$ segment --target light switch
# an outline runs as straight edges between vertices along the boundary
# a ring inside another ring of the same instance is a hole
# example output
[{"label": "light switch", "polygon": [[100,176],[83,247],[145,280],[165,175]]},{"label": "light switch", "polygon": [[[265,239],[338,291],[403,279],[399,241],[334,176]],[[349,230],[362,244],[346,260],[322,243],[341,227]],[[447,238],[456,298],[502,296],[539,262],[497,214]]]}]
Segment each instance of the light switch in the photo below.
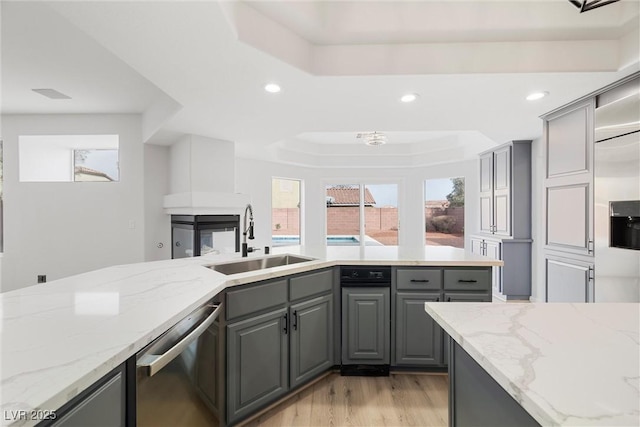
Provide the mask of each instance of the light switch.
[{"label": "light switch", "polygon": [[130,221],[129,219],[129,229],[135,229],[135,220],[131,219]]}]

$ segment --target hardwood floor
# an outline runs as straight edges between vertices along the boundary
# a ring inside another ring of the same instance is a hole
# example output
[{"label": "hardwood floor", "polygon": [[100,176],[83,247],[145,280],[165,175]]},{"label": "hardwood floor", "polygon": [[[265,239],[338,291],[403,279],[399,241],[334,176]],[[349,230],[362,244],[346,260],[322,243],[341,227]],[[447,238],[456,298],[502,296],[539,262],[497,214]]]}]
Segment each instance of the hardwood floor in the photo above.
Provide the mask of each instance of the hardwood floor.
[{"label": "hardwood floor", "polygon": [[393,373],[388,377],[370,377],[340,376],[336,372],[322,379],[256,418],[250,420],[243,425],[250,427],[261,426],[414,426],[446,426],[448,422],[448,376],[444,374],[417,374]]}]

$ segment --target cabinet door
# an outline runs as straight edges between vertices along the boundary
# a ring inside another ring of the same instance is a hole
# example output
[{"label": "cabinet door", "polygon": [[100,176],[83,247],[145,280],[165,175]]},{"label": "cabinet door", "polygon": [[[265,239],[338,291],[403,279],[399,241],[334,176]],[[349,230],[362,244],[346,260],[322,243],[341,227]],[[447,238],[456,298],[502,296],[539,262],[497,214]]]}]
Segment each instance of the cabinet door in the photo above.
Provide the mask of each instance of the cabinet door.
[{"label": "cabinet door", "polygon": [[481,255],[485,255],[484,250],[484,241],[481,239],[471,238],[471,252],[474,254]]},{"label": "cabinet door", "polygon": [[324,296],[290,306],[291,325],[290,348],[290,388],[295,387],[309,380],[333,366],[333,294]]},{"label": "cabinet door", "polygon": [[288,327],[287,310],[283,308],[279,310],[232,324],[227,326],[227,422],[231,423],[249,414],[259,408],[273,401],[285,393],[288,389]]},{"label": "cabinet door", "polygon": [[220,339],[219,322],[216,321],[202,334],[198,340],[196,363],[196,386],[202,400],[217,414],[220,412],[220,397],[218,392],[220,377],[220,357],[219,353],[221,345],[219,341]]},{"label": "cabinet door", "polygon": [[356,364],[360,363],[373,364],[389,364],[390,356],[390,289],[377,287],[370,288],[365,287],[361,288],[342,288],[342,364]]},{"label": "cabinet door", "polygon": [[397,365],[431,366],[442,364],[442,328],[425,312],[424,302],[440,301],[440,293],[400,293],[396,294],[395,333],[395,359]]},{"label": "cabinet door", "polygon": [[480,231],[489,233],[493,232],[493,153],[488,153],[480,157]]},{"label": "cabinet door", "polygon": [[547,119],[546,134],[547,168],[547,178],[555,177],[572,174],[580,174],[590,170],[593,140],[593,128],[594,100],[592,99],[572,106]]},{"label": "cabinet door", "polygon": [[593,264],[585,262],[546,255],[546,268],[547,302],[593,302],[593,288],[592,284]]},{"label": "cabinet door", "polygon": [[547,209],[546,214],[546,244],[548,248],[582,254],[590,254],[592,250],[592,206],[591,187],[589,183],[555,186],[546,188]]},{"label": "cabinet door", "polygon": [[511,210],[510,206],[511,202],[511,147],[507,146],[494,152],[494,214],[493,230],[495,234],[507,235],[511,235]]},{"label": "cabinet door", "polygon": [[[501,259],[500,243],[491,241],[485,241],[485,248],[486,256],[492,259],[499,260]],[[492,267],[492,288],[494,293],[501,293],[502,291],[501,271],[502,267]]]},{"label": "cabinet door", "polygon": [[110,426],[125,426],[125,382],[123,376],[124,372],[121,371],[94,390],[83,396],[62,416],[51,424],[56,427],[71,427]]}]

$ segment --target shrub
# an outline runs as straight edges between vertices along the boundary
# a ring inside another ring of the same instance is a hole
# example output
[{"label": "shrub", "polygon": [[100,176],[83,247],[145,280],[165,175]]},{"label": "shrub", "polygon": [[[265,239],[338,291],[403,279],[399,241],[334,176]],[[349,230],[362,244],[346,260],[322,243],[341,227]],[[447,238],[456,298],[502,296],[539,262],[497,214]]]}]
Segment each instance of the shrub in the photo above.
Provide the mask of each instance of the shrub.
[{"label": "shrub", "polygon": [[446,233],[452,233],[453,229],[456,224],[456,218],[452,216],[446,215],[436,216],[436,217],[432,218],[432,223],[435,231]]}]

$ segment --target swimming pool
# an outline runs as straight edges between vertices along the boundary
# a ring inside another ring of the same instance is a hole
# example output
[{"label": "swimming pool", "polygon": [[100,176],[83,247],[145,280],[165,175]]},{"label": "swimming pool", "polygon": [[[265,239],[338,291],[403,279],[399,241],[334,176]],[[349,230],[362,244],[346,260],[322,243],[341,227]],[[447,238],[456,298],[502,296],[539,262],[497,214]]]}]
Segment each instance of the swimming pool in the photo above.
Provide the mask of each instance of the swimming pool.
[{"label": "swimming pool", "polygon": [[[327,236],[327,246],[356,246],[360,244],[359,239],[355,236]],[[274,247],[283,246],[300,245],[300,240],[299,236],[288,236],[282,235],[280,236],[272,236],[272,244]]]}]

